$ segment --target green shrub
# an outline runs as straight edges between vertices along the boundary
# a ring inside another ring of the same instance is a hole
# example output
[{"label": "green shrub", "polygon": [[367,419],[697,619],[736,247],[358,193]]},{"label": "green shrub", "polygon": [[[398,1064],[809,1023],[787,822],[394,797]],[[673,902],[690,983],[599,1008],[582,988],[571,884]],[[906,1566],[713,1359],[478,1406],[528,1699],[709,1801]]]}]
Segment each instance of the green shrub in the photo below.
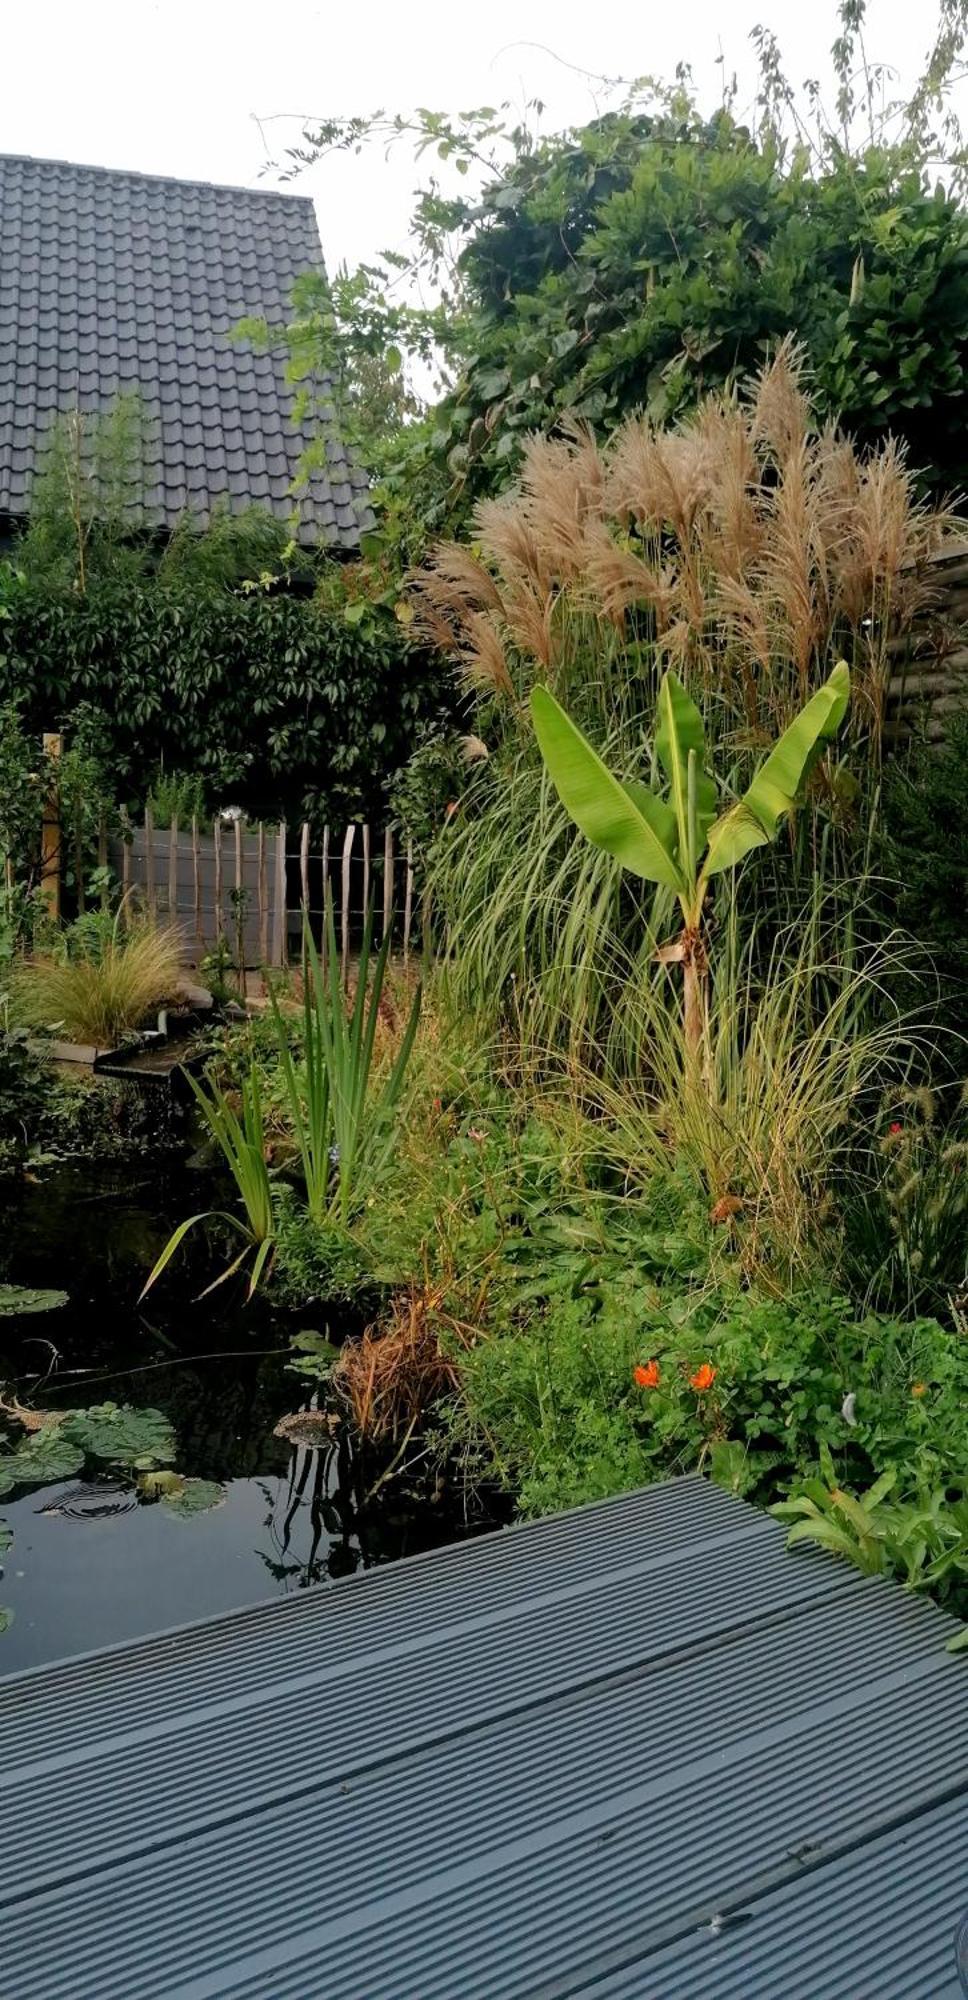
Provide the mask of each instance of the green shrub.
[{"label": "green shrub", "polygon": [[[906,1487],[958,1485],[968,1479],[968,1448],[962,1414],[968,1374],[964,1343],[933,1321],[855,1316],[849,1301],[815,1293],[778,1301],[740,1290],[686,1289],[672,1282],[658,1289],[632,1268],[621,1280],[565,1303],[556,1298],[523,1323],[481,1341],[463,1362],[464,1406],[456,1431],[485,1449],[526,1513],[533,1514],[605,1496],[646,1480],[710,1465],[734,1489],[768,1502],[816,1470],[821,1444],[832,1452],[842,1483],[862,1486],[891,1464]],[[692,1386],[703,1367],[716,1371],[706,1392]],[[633,1371],[652,1365],[656,1379],[640,1387]]]},{"label": "green shrub", "polygon": [[341,608],[325,610],[314,599],[193,587],[146,575],[123,587],[111,580],[92,584],[84,596],[31,581],[8,565],[0,567],[0,704],[18,698],[21,728],[39,746],[41,731],[70,726],[80,704],[100,720],[99,749],[122,799],[139,806],[158,783],[158,771],[187,772],[202,783],[209,806],[232,800],[255,817],[378,818],[386,812],[387,789],[428,723],[451,712],[454,704],[438,669],[406,637],[390,612],[362,604],[363,617],[350,624]]}]

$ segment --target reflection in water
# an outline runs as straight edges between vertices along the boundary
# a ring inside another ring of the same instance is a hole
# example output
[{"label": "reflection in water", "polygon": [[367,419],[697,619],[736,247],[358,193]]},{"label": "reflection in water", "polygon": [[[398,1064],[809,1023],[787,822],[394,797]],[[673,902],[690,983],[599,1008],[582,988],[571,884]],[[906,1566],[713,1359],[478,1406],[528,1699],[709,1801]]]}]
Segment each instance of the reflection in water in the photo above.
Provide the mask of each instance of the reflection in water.
[{"label": "reflection in water", "polygon": [[159,1409],[175,1429],[178,1472],[222,1487],[220,1503],[190,1518],[179,1518],[116,1469],[86,1465],[79,1477],[0,1502],[15,1539],[3,1559],[0,1603],[14,1610],[14,1624],[0,1636],[0,1673],[233,1608],[273,1593],[287,1594],[454,1538],[491,1523],[465,1519],[462,1503],[398,1479],[381,1485],[382,1467],[362,1460],[339,1425],[314,1447],[276,1434],[281,1418],[314,1402],[289,1366],[291,1333],[309,1326],[336,1339],[349,1330],[320,1309],[294,1320],[228,1296],[199,1300],[207,1276],[205,1243],[151,1297],[150,1318],[136,1302],[144,1277],[177,1218],[209,1205],[209,1192],[181,1172],[131,1188],[108,1182],[97,1201],[88,1180],[64,1170],[40,1187],[27,1188],[0,1219],[4,1280],[67,1288],[69,1306],[43,1320],[0,1321],[0,1381],[34,1404],[67,1410],[106,1400]]}]

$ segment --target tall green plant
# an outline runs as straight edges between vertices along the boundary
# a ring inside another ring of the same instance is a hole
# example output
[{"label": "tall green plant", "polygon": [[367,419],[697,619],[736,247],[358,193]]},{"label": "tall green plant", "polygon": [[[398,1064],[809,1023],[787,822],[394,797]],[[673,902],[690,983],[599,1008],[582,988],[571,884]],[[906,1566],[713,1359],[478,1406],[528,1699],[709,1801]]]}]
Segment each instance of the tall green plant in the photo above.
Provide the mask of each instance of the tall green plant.
[{"label": "tall green plant", "polygon": [[286,1024],[274,993],[272,1008],[289,1113],[295,1134],[310,1217],[316,1223],[333,1213],[345,1224],[378,1175],[393,1142],[395,1118],[419,1020],[421,993],[417,988],[404,1033],[392,1065],[378,1088],[374,1076],[374,1052],[391,942],[389,931],[372,960],[373,903],[366,912],[353,1007],[347,1012],[342,989],[332,898],[327,886],[322,961],[307,924],[303,962],[303,1060],[301,1076],[293,1060]]},{"label": "tall green plant", "polygon": [[637,780],[618,780],[549,690],[539,685],[532,690],[531,710],[539,746],[553,782],[568,813],[588,839],[641,878],[673,891],[684,921],[679,937],[660,949],[660,962],[681,964],[683,975],[685,1048],[694,1063],[703,1045],[707,1005],[708,964],[701,920],[711,877],[737,866],[748,852],[775,839],[781,820],[793,812],[810,770],[841,725],[849,703],[850,677],[846,663],[841,661],[776,743],[740,800],[717,817],[715,783],[707,772],[702,714],[674,673],[666,672],[659,690],[655,754],[670,787],[666,798]]}]

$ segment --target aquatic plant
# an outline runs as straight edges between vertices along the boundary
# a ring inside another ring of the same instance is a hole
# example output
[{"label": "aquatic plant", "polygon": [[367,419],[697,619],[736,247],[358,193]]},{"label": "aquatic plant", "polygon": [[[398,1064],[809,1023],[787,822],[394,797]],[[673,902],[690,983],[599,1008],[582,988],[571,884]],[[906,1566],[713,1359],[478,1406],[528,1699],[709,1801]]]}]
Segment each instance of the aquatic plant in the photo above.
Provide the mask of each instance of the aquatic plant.
[{"label": "aquatic plant", "polygon": [[391,941],[389,931],[372,960],[373,904],[367,910],[360,949],[353,1002],[348,1010],[343,994],[332,897],[327,886],[323,961],[306,924],[303,966],[302,1063],[298,1071],[291,1052],[289,1032],[274,992],[271,1001],[288,1114],[296,1140],[309,1216],[316,1224],[332,1213],[344,1226],[376,1181],[393,1144],[395,1119],[420,1016],[421,992],[418,986],[396,1053],[381,1080],[375,1073],[374,1058]]},{"label": "aquatic plant", "polygon": [[243,1248],[202,1296],[231,1278],[252,1255],[248,1298],[253,1296],[270,1262],[275,1247],[275,1223],[270,1175],[266,1159],[265,1126],[259,1068],[253,1059],[241,1086],[241,1118],[236,1112],[227,1093],[214,1081],[200,1082],[186,1072],[202,1117],[236,1185],[245,1213],[244,1219],[229,1211],[205,1210],[186,1219],[174,1230],[152,1270],[140,1296],[146,1296],[192,1229],[209,1220],[221,1220],[243,1238]]}]

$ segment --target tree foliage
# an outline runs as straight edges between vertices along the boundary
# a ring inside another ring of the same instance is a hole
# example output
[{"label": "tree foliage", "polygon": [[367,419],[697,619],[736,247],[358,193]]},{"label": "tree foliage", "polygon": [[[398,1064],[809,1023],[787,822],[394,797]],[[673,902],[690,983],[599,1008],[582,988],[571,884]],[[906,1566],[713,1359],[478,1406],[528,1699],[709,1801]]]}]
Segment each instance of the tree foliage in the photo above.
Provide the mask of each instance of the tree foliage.
[{"label": "tree foliage", "polygon": [[389,611],[361,606],[363,617],[348,623],[343,608],[260,590],[249,594],[166,585],[162,580],[103,581],[81,597],[72,591],[55,592],[9,567],[0,570],[0,706],[16,699],[20,730],[39,744],[42,731],[63,728],[69,741],[78,711],[117,799],[140,806],[163,768],[200,775],[210,804],[237,802],[258,817],[380,815],[388,787],[420,737],[421,727],[445,713],[448,693],[422,651],[410,644]]},{"label": "tree foliage", "polygon": [[[937,30],[921,80],[907,102],[889,101],[889,73],[865,58],[863,0],[843,0],[833,62],[835,96],[829,113],[816,83],[793,92],[771,33],[756,31],[761,87],[748,118],[737,115],[735,87],[712,116],[702,115],[685,86],[630,85],[612,108],[581,129],[545,136],[489,106],[454,118],[433,111],[324,120],[287,154],[291,174],[332,150],[359,151],[369,143],[406,146],[436,164],[415,202],[409,245],[331,286],[329,311],[289,330],[293,361],[305,371],[311,354],[352,388],[368,357],[383,352],[407,367],[435,355],[445,371],[445,387],[419,421],[400,409],[384,431],[370,423],[370,457],[380,475],[386,534],[411,557],[423,536],[458,526],[476,500],[499,490],[516,470],[524,437],[574,411],[607,432],[635,408],[662,422],[685,414],[707,390],[745,378],[790,331],[806,346],[819,418],[835,417],[867,443],[895,431],[936,488],[968,479],[962,386],[968,352],[968,221],[961,197],[966,158],[949,96],[965,37],[965,0],[940,0]],[[437,177],[457,175],[454,194]]]}]

